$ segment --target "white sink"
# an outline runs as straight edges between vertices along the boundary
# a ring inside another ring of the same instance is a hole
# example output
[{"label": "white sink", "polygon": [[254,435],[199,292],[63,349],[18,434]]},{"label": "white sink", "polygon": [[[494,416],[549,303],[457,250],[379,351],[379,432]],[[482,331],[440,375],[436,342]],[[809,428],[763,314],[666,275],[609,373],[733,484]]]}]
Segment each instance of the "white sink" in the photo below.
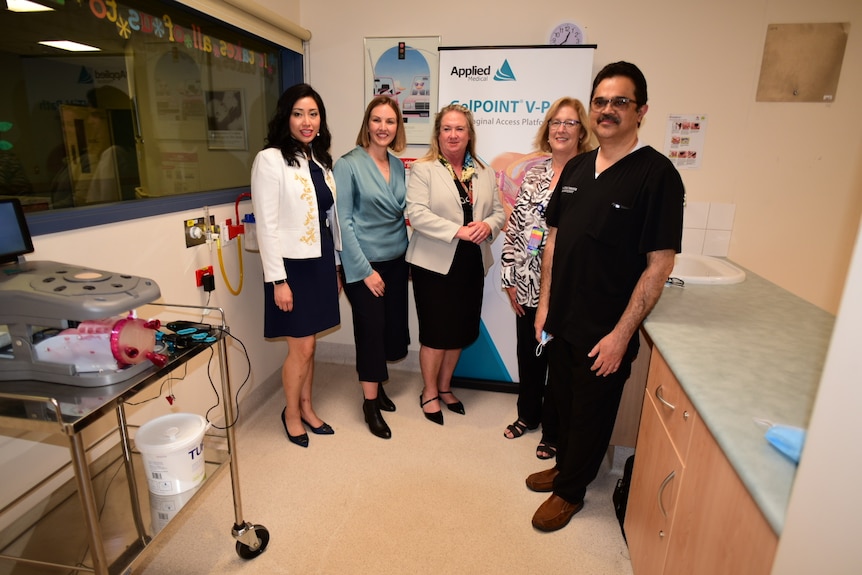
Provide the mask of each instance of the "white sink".
[{"label": "white sink", "polygon": [[742,282],[745,278],[745,273],[742,269],[723,259],[699,254],[680,253],[675,255],[675,264],[671,274],[671,278],[677,278],[686,283],[695,284],[733,284]]}]

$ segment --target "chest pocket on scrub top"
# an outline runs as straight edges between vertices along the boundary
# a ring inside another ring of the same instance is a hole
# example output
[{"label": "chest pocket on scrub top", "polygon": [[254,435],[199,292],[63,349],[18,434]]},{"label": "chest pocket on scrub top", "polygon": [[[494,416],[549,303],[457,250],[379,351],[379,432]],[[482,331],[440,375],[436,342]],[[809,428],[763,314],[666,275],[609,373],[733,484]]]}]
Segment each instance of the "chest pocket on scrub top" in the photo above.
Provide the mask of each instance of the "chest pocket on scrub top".
[{"label": "chest pocket on scrub top", "polygon": [[624,240],[626,236],[632,233],[631,225],[634,217],[634,207],[630,201],[609,200],[603,203],[588,227],[587,232],[590,236],[603,244],[611,246],[617,246]]}]

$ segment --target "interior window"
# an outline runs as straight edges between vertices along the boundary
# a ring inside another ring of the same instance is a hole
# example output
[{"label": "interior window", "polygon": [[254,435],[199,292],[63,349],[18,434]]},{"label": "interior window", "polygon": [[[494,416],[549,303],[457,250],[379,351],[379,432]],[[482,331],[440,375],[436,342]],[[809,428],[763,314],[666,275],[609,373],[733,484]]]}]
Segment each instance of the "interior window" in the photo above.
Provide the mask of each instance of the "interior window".
[{"label": "interior window", "polygon": [[273,114],[281,88],[280,47],[176,4],[150,0],[130,0],[122,5],[114,0],[0,0],[0,65],[4,84],[0,96],[0,197],[17,196],[28,213],[73,209],[105,204],[188,194],[248,186],[252,158],[264,145],[267,121]]}]

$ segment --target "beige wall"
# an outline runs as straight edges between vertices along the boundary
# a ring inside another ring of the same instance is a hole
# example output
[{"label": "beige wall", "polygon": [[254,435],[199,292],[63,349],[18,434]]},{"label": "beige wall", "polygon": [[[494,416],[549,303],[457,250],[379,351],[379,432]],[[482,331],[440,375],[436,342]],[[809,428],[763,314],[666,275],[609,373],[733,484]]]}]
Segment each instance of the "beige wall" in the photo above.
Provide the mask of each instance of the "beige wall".
[{"label": "beige wall", "polygon": [[[821,307],[836,312],[862,207],[862,117],[856,96],[862,92],[862,4],[854,0],[824,0],[816,4],[800,0],[740,0],[685,6],[661,0],[646,9],[642,3],[622,0],[609,12],[604,5],[573,7],[564,0],[548,0],[528,19],[515,11],[522,5],[510,0],[477,0],[470,12],[482,15],[469,22],[462,14],[460,2],[441,0],[417,17],[402,12],[402,4],[383,0],[373,9],[345,1],[340,9],[332,2],[259,0],[259,4],[312,31],[307,45],[309,80],[325,98],[334,135],[333,153],[337,157],[350,149],[363,111],[363,38],[367,36],[440,35],[445,46],[543,44],[554,24],[572,18],[586,29],[588,42],[596,44],[595,68],[619,59],[633,60],[644,70],[650,85],[650,107],[641,138],[661,149],[667,114],[706,113],[709,118],[702,169],[683,171],[689,201],[735,203],[736,216],[729,256],[744,266]],[[194,268],[218,264],[217,252],[203,247],[185,248],[181,220],[203,216],[203,207],[196,211],[37,237],[35,259],[57,260],[152,277],[160,284],[165,302],[200,304],[206,299],[192,281]],[[851,29],[835,103],[829,104],[775,104],[754,102],[767,23],[848,21]],[[262,340],[260,265],[257,255],[245,253],[245,285],[239,297],[229,294],[219,272],[211,303],[225,308],[234,333],[246,343],[255,366],[251,387],[276,374],[284,354],[283,343]],[[342,298],[342,326],[323,340],[352,347],[349,304]],[[236,286],[239,262],[234,245],[224,249],[224,260],[232,283]],[[244,359],[232,358],[231,369],[236,382],[244,378]],[[233,205],[211,206],[218,221],[234,215]],[[210,0],[186,0],[197,5]]]},{"label": "beige wall", "polygon": [[787,512],[786,526],[781,536],[772,573],[776,575],[809,575],[813,573],[862,573],[862,551],[858,544],[858,529],[862,498],[858,489],[858,478],[862,472],[862,461],[844,450],[849,438],[858,437],[858,407],[862,402],[862,387],[858,386],[860,369],[858,334],[862,324],[862,300],[857,295],[862,292],[862,236],[858,236],[843,297],[806,437],[804,452],[796,476]]},{"label": "beige wall", "polygon": [[[479,0],[470,11],[482,15],[470,23],[463,17],[459,2],[441,0],[419,17],[402,13],[401,4],[382,0],[373,10],[345,1],[339,10],[330,2],[287,2],[280,13],[313,32],[308,47],[309,80],[324,96],[334,136],[333,154],[337,157],[350,149],[363,111],[363,40],[364,36],[439,35],[446,46],[543,43],[554,24],[570,18],[585,26],[588,42],[597,44],[595,67],[620,59],[630,59],[643,68],[650,85],[650,107],[641,138],[661,149],[668,113],[709,113],[703,168],[683,172],[690,201],[734,203],[737,208],[730,258],[828,311],[836,312],[862,208],[862,116],[857,101],[862,89],[862,4],[854,0],[824,0],[816,4],[799,0],[738,0],[685,7],[661,0],[647,9],[640,3],[621,0],[610,13],[604,5],[573,7],[567,1],[550,0],[531,18],[509,12],[521,4],[505,0]],[[203,216],[203,206],[199,210],[37,237],[34,259],[53,260],[152,277],[160,284],[165,302],[204,304],[204,293],[192,283],[195,268],[218,264],[218,253],[205,247],[185,248],[181,220]],[[851,29],[836,101],[832,104],[767,104],[754,101],[767,22],[850,21]],[[245,285],[239,297],[229,294],[219,272],[211,303],[225,308],[234,333],[246,343],[255,366],[251,387],[276,374],[284,355],[283,343],[262,340],[260,258],[244,253]],[[342,327],[324,340],[352,346],[349,304],[342,298]],[[223,250],[231,284],[237,286],[239,261],[234,245]],[[234,216],[233,204],[209,207],[218,221]],[[241,382],[246,371],[240,355],[230,362],[235,382]],[[284,3],[274,0],[260,0],[260,4],[275,11]]]},{"label": "beige wall", "polygon": [[[336,158],[351,147],[363,110],[363,38],[367,36],[441,36],[445,46],[544,44],[553,25],[571,18],[586,28],[588,42],[596,44],[595,67],[624,58],[642,67],[650,87],[650,108],[640,136],[662,150],[667,114],[709,114],[702,169],[683,171],[689,201],[731,203],[737,207],[729,258],[832,313],[836,312],[862,207],[862,115],[856,99],[862,92],[862,4],[856,0],[729,0],[722,2],[620,1],[613,4],[542,0],[531,4],[509,0],[475,0],[467,11],[460,0],[438,0],[420,12],[408,12],[403,2],[381,0],[372,7],[363,3],[301,0],[300,24],[313,32],[308,46],[310,81],[321,93],[327,105]],[[767,23],[851,22],[851,29],[836,99],[832,104],[757,103],[755,99]],[[279,0],[258,0],[263,5],[277,6]]]},{"label": "beige wall", "polygon": [[[462,1],[440,0],[408,12],[409,4],[384,0],[369,4],[320,0],[257,0],[260,4],[311,30],[307,62],[309,80],[324,96],[335,137],[333,151],[336,157],[350,149],[363,111],[363,37],[441,35],[444,46],[543,44],[554,24],[571,18],[586,28],[589,42],[597,44],[595,67],[624,58],[642,67],[650,84],[650,110],[641,134],[644,140],[661,149],[667,114],[708,113],[709,120],[703,168],[683,173],[690,201],[735,203],[736,215],[730,258],[834,314],[837,310],[862,210],[862,118],[858,102],[862,89],[862,4],[857,0],[727,0],[723,2],[616,1],[575,6],[570,0],[546,0],[531,4],[509,0],[475,0],[467,11]],[[204,216],[202,209],[35,238],[36,253],[30,259],[54,260],[155,278],[161,288],[164,301],[199,305],[208,301],[193,281],[195,268],[212,265],[218,270],[218,253],[205,247],[185,248],[181,220]],[[851,29],[836,99],[833,104],[768,104],[754,102],[766,29],[768,23],[850,21]],[[276,377],[285,352],[284,343],[263,341],[260,261],[256,255],[244,253],[245,284],[239,297],[229,294],[219,271],[211,304],[225,308],[233,333],[245,343],[254,366],[249,388]],[[180,400],[172,410],[196,410],[211,404],[204,366],[198,364],[173,391]],[[238,345],[231,345],[231,373],[236,387],[244,380],[247,366]],[[348,304],[342,299],[343,327],[324,339],[352,345]],[[235,245],[223,249],[230,282],[237,286],[239,262]],[[169,408],[161,399],[135,415],[138,422]],[[233,205],[210,206],[218,222],[233,215]],[[187,4],[222,9],[226,6],[220,0],[185,0]],[[852,382],[849,372],[842,380]]]},{"label": "beige wall", "polygon": [[[856,101],[862,89],[862,2],[855,0],[727,0],[723,2],[620,1],[612,4],[545,0],[529,3],[506,0],[476,0],[468,6],[458,0],[436,0],[422,14],[407,13],[403,3],[381,0],[373,8],[344,1],[340,11],[327,1],[301,0],[301,24],[314,34],[309,44],[310,82],[323,94],[329,113],[336,157],[349,149],[362,113],[363,64],[362,43],[363,36],[441,36],[444,46],[543,44],[554,24],[571,18],[586,28],[589,43],[596,43],[595,67],[624,58],[642,67],[650,85],[650,110],[640,136],[660,149],[667,114],[709,114],[703,168],[683,173],[690,202],[735,203],[735,220],[729,257],[756,273],[832,313],[838,312],[862,210],[862,112]],[[793,497],[773,574],[780,575],[809,573],[818,566],[832,572],[855,572],[862,563],[862,551],[845,537],[862,510],[862,500],[848,482],[835,484],[836,468],[841,477],[858,477],[860,462],[835,447],[852,432],[852,413],[836,411],[842,398],[855,397],[852,388],[858,381],[858,363],[851,360],[860,323],[859,307],[852,305],[856,284],[848,284],[836,337],[813,416],[810,439]],[[835,102],[831,104],[756,103],[755,98],[768,23],[850,22],[850,32]],[[330,336],[349,342],[349,331],[343,323],[341,332]],[[805,329],[788,318],[791,329]],[[823,498],[832,487],[835,497]],[[862,265],[857,253],[855,269]]]},{"label": "beige wall", "polygon": [[[55,261],[151,278],[160,286],[162,303],[198,306],[206,305],[223,308],[232,334],[246,346],[254,368],[244,394],[277,372],[287,350],[285,342],[268,342],[262,338],[262,274],[259,255],[244,251],[242,259],[244,278],[242,289],[237,297],[229,293],[220,269],[217,249],[203,245],[185,248],[184,220],[204,217],[204,208],[197,210],[112,224],[88,229],[34,237],[35,252],[27,259]],[[204,411],[217,402],[206,378],[202,360],[191,364],[184,381],[174,382],[174,393],[178,400],[171,408],[164,399],[146,405],[140,415],[136,417],[137,408],[131,410],[133,423],[140,423],[160,413],[171,411]],[[228,358],[232,382],[236,390],[248,374],[248,366],[243,352],[238,344],[230,342]],[[221,249],[228,282],[234,290],[240,287],[239,262],[236,241]],[[172,319],[188,319],[200,321],[201,317],[177,308],[166,310],[153,307],[138,308],[139,317],[158,317],[165,323]],[[195,285],[195,270],[213,265],[217,288],[209,295]],[[218,222],[230,218],[236,220],[232,203],[228,206],[213,206],[208,209]],[[240,202],[240,214],[251,211],[250,201]],[[214,363],[211,371],[217,383],[218,366]],[[218,323],[214,314],[203,321]],[[157,388],[150,390],[156,396]]]}]

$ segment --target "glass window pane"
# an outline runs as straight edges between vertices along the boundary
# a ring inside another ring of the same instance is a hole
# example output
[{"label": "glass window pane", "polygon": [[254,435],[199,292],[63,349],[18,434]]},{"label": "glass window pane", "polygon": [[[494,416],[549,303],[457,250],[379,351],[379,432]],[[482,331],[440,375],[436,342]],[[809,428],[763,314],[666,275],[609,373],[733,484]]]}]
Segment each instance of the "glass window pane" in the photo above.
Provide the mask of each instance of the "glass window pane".
[{"label": "glass window pane", "polygon": [[[0,94],[0,196],[20,196],[28,211],[52,210],[247,186],[253,156],[264,144],[267,122],[273,114],[280,91],[279,47],[187,8],[150,0],[131,0],[123,5],[110,0],[33,0],[52,11],[23,13],[0,9],[0,64],[4,87]],[[78,53],[38,43],[65,39],[98,49]]]}]

